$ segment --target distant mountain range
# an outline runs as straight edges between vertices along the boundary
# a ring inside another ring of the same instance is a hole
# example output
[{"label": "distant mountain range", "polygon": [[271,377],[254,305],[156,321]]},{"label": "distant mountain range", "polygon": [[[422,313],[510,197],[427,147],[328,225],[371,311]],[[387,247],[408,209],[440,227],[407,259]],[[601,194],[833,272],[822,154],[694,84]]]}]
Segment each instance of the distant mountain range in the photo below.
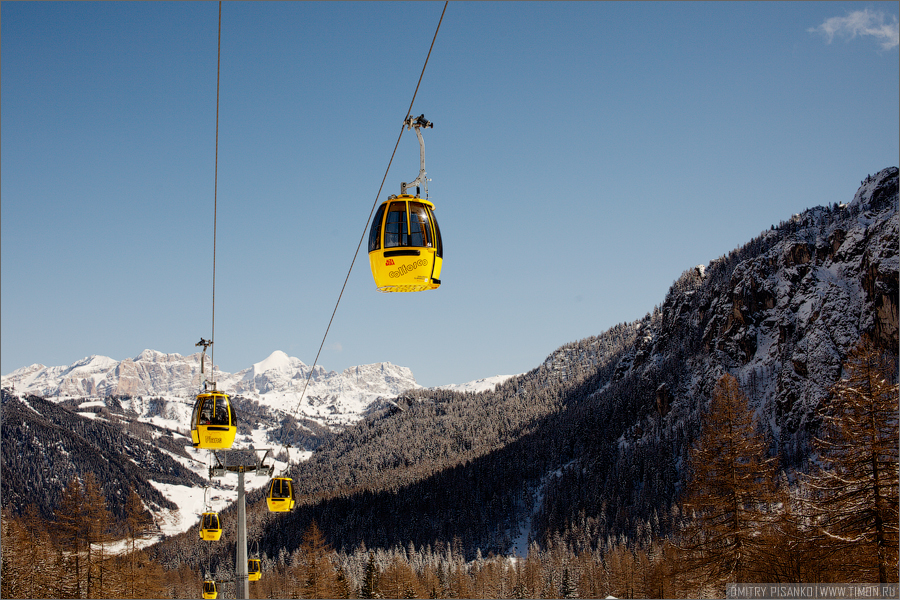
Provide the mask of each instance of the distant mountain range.
[{"label": "distant mountain range", "polygon": [[[380,397],[394,397],[407,390],[419,388],[410,369],[386,362],[353,367],[338,373],[318,366],[313,370],[302,406],[298,406],[303,387],[312,370],[301,361],[276,350],[264,360],[234,374],[216,371],[218,388],[277,411],[317,420],[326,425],[346,424],[359,418],[369,405]],[[50,399],[72,398],[141,397],[157,396],[171,398],[192,399],[200,389],[200,353],[187,356],[145,350],[138,356],[119,361],[103,356],[90,356],[68,366],[47,367],[37,364],[22,368],[2,377],[2,386],[21,393],[38,395]]]},{"label": "distant mountain range", "polygon": [[[95,354],[67,366],[30,365],[3,376],[3,434],[4,506],[40,502],[48,517],[69,477],[104,466],[98,477],[109,494],[108,503],[116,513],[122,508],[119,490],[133,484],[157,517],[164,532],[172,534],[185,530],[202,509],[202,486],[207,475],[206,452],[189,449],[189,416],[200,385],[200,353],[187,356],[145,350],[137,356],[119,361]],[[305,457],[332,433],[364,418],[367,413],[393,405],[392,398],[419,387],[410,369],[386,362],[352,367],[338,373],[318,366],[313,370],[298,359],[276,350],[269,357],[235,374],[216,371],[217,386],[231,394],[241,424],[235,447],[276,448],[290,444],[293,459]],[[443,387],[474,392],[493,387],[508,376]],[[235,498],[234,490],[213,481],[215,507],[223,507]],[[251,490],[267,482],[250,480],[247,485]],[[25,465],[19,457],[42,457]],[[300,395],[310,374],[309,385],[301,403]]]}]

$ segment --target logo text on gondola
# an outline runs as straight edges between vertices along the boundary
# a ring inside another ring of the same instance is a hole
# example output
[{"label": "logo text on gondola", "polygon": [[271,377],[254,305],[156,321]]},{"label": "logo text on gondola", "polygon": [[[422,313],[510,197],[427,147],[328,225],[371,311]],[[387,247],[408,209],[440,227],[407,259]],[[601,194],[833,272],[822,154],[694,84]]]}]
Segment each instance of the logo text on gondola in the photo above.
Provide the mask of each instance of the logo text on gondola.
[{"label": "logo text on gondola", "polygon": [[423,266],[427,266],[429,262],[425,259],[419,259],[410,263],[402,265],[396,270],[388,272],[391,278],[401,277],[411,271]]},{"label": "logo text on gondola", "polygon": [[220,437],[215,437],[208,435],[206,435],[205,439],[205,443],[210,444],[217,444],[222,442],[222,438]]}]

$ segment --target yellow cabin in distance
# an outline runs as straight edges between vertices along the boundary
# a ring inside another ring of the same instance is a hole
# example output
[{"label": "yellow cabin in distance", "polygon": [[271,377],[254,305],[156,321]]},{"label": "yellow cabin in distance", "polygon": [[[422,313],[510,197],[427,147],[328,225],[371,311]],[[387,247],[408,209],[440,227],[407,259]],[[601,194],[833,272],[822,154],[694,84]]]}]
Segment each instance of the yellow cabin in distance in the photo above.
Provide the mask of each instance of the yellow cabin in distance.
[{"label": "yellow cabin in distance", "polygon": [[402,194],[398,196],[392,195],[379,206],[372,223],[368,246],[370,265],[377,289],[382,292],[413,292],[437,289],[441,285],[442,255],[442,243],[440,229],[434,215],[434,203],[416,196]]},{"label": "yellow cabin in distance", "polygon": [[276,477],[272,479],[267,496],[267,504],[270,512],[288,512],[294,508],[295,502],[291,478],[281,477]]},{"label": "yellow cabin in distance", "polygon": [[261,579],[261,559],[248,559],[248,581],[257,581]]},{"label": "yellow cabin in distance", "polygon": [[202,597],[206,600],[215,600],[217,597],[217,587],[215,581],[207,580],[203,582],[203,588]]},{"label": "yellow cabin in distance", "polygon": [[218,513],[214,512],[206,512],[202,514],[201,520],[200,539],[207,541],[216,541],[220,540],[222,534],[222,530]]},{"label": "yellow cabin in distance", "polygon": [[197,395],[191,418],[191,434],[193,446],[202,449],[230,449],[234,442],[237,430],[237,419],[226,393],[216,390],[210,390]]}]

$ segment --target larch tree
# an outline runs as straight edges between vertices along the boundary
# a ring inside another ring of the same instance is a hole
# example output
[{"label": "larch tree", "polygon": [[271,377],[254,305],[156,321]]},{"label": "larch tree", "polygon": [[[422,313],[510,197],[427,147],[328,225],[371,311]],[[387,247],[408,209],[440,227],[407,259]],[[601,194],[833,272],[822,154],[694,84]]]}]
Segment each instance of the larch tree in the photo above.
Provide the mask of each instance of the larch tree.
[{"label": "larch tree", "polygon": [[774,483],[776,468],[775,459],[766,457],[768,445],[765,438],[757,429],[745,395],[733,375],[725,374],[717,382],[699,440],[690,455],[690,479],[684,492],[684,511],[688,523],[681,532],[680,555],[682,568],[679,575],[687,589],[699,594],[724,592],[724,583],[749,581],[753,579],[756,557],[761,546],[767,543],[766,529],[772,518]]},{"label": "larch tree", "polygon": [[27,533],[24,525],[19,518],[7,508],[3,508],[0,514],[0,542],[2,566],[0,570],[0,595],[5,598],[30,598],[37,597],[28,593],[28,581],[30,573],[25,555],[26,551]]},{"label": "larch tree", "polygon": [[86,591],[89,597],[106,597],[108,590],[109,581],[104,581],[109,570],[107,563],[109,558],[106,554],[106,546],[111,540],[110,530],[111,522],[111,517],[107,509],[106,499],[99,486],[93,473],[89,471],[84,476],[82,515],[83,525],[81,529],[83,533],[87,559],[86,563],[87,581]]},{"label": "larch tree", "polygon": [[140,541],[149,538],[155,528],[155,524],[152,516],[145,508],[143,502],[132,485],[129,487],[128,497],[126,501],[124,526],[126,535],[125,540],[130,551],[127,557],[127,572],[124,577],[123,593],[129,598],[145,597],[145,594],[160,587],[157,565],[151,563],[144,552],[137,546]]},{"label": "larch tree", "polygon": [[820,435],[812,440],[819,457],[819,467],[804,479],[804,498],[811,518],[822,539],[847,550],[848,570],[843,576],[854,581],[872,581],[876,576],[880,583],[898,581],[898,451],[898,391],[896,362],[876,349],[870,340],[864,339],[848,356],[844,365],[845,376],[833,386],[831,399],[819,408],[822,426]]},{"label": "larch tree", "polygon": [[68,597],[81,598],[84,591],[82,587],[83,551],[85,545],[83,489],[81,483],[77,477],[73,477],[63,492],[60,502],[55,512],[55,527],[60,559],[63,567],[60,571],[60,576],[56,586],[59,597]]},{"label": "larch tree", "polygon": [[337,579],[335,570],[330,557],[332,550],[326,542],[322,533],[314,520],[304,534],[301,549],[302,549],[304,578],[302,592],[305,598],[332,598],[336,596],[336,587]]},{"label": "larch tree", "polygon": [[53,597],[55,591],[53,587],[54,575],[58,576],[59,566],[53,541],[36,506],[29,503],[21,517],[16,516],[4,508],[3,513],[3,535],[2,548],[3,570],[0,579],[2,586],[0,597],[37,598]]},{"label": "larch tree", "polygon": [[417,577],[406,558],[401,556],[394,556],[381,576],[379,587],[383,596],[387,598],[419,598],[424,597],[425,593],[420,587]]}]

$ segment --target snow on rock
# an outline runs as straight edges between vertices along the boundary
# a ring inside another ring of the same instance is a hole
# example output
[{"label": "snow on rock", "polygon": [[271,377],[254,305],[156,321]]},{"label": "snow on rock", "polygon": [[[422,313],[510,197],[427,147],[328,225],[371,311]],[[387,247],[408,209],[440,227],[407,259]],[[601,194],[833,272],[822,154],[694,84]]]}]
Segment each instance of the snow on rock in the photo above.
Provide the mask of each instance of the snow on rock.
[{"label": "snow on rock", "polygon": [[449,384],[436,387],[439,389],[460,392],[467,392],[476,393],[486,391],[493,391],[496,387],[512,377],[516,377],[516,375],[498,375],[496,376],[484,378],[460,384]]},{"label": "snow on rock", "polygon": [[[216,372],[217,387],[233,396],[240,396],[279,412],[318,420],[326,426],[346,425],[360,419],[367,408],[381,397],[395,397],[410,389],[419,388],[410,369],[385,362],[353,367],[337,373],[318,366],[312,371],[303,361],[276,350],[263,360],[237,373]],[[142,417],[174,421],[190,414],[190,403],[200,388],[200,352],[189,356],[164,353],[148,349],[133,358],[117,361],[108,357],[90,356],[69,366],[48,367],[38,364],[23,368],[3,377],[2,386],[15,388],[19,393],[29,393],[48,398],[103,398],[111,396],[126,397],[131,409]],[[164,404],[143,401],[151,397],[163,398]]]}]

